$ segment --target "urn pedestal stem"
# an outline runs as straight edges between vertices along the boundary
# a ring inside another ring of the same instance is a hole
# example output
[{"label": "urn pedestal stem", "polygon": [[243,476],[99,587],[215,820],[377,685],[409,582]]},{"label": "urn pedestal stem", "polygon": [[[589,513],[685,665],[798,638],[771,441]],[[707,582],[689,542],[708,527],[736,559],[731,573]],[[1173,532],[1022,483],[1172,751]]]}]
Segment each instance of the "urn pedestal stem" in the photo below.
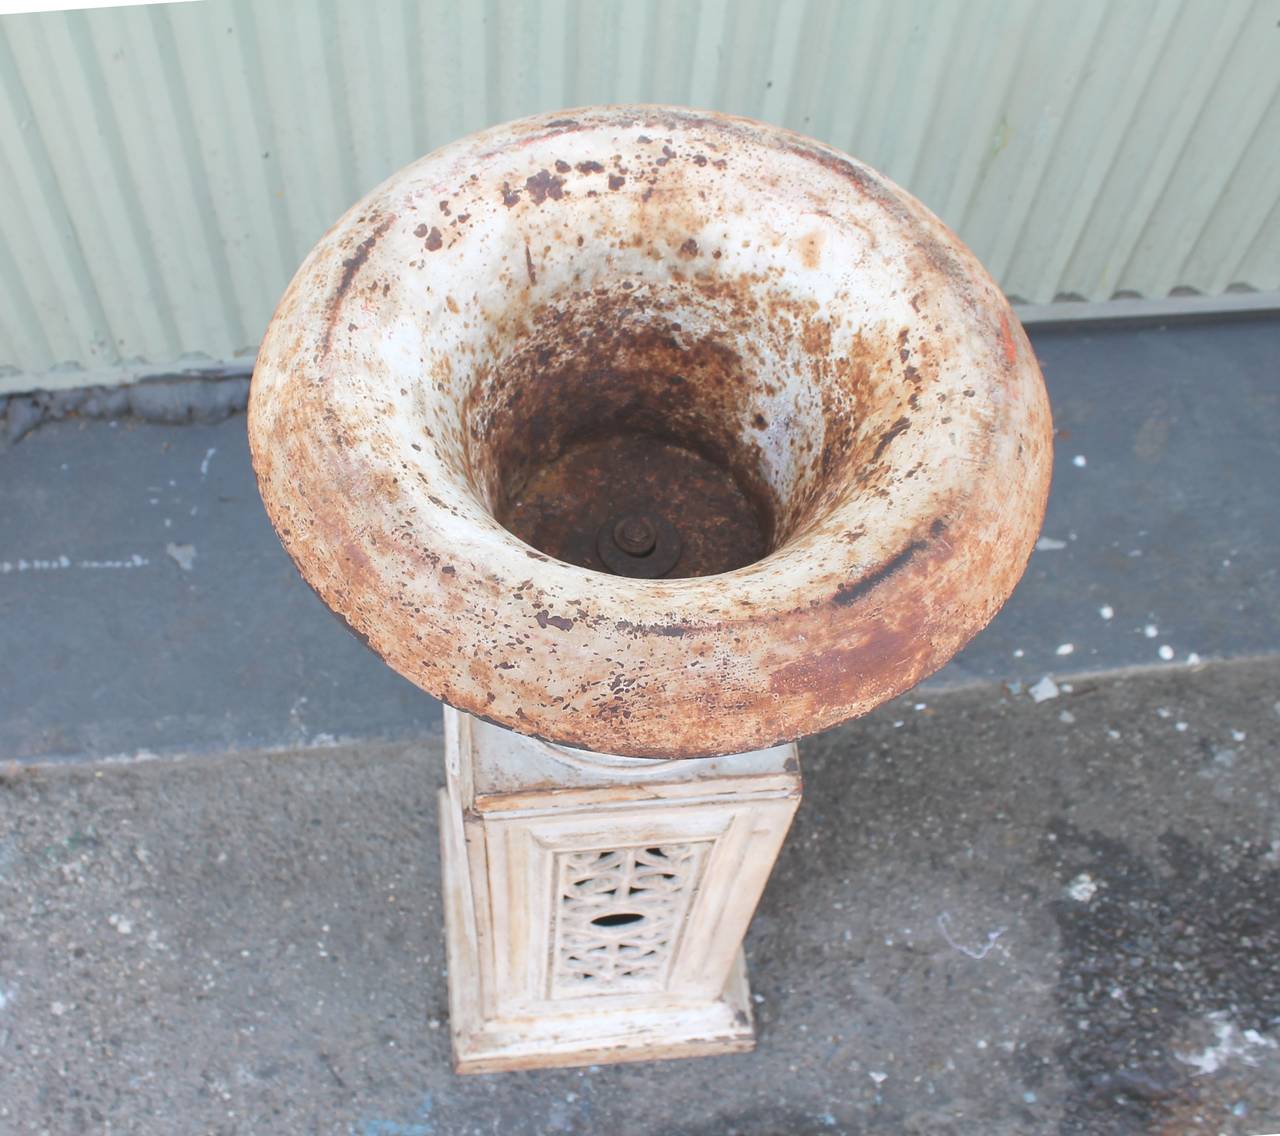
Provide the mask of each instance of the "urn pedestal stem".
[{"label": "urn pedestal stem", "polygon": [[447,782],[439,797],[454,1064],[463,1073],[702,1055],[747,1050],[755,1043],[742,941],[800,799],[801,778],[794,744],[724,757],[671,761],[622,758],[549,745],[445,708]]}]

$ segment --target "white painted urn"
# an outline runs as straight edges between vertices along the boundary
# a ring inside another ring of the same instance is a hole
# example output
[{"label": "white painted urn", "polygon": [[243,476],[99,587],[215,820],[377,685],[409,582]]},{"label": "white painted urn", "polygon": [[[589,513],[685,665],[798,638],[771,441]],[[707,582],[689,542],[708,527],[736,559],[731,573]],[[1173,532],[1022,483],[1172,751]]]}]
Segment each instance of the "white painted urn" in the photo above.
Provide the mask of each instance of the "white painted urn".
[{"label": "white painted urn", "polygon": [[1050,475],[1051,423],[1041,376],[1026,337],[997,286],[961,242],[914,198],[865,165],[796,133],[739,118],[662,106],[591,108],[526,119],[464,138],[399,171],[345,214],[308,256],[281,301],[257,356],[248,421],[254,462],[269,515],[302,575],[389,665],[439,699],[519,732],[606,753],[684,757],[755,749],[838,724],[909,688],[944,663],[992,618],[1021,575],[1042,518]]}]

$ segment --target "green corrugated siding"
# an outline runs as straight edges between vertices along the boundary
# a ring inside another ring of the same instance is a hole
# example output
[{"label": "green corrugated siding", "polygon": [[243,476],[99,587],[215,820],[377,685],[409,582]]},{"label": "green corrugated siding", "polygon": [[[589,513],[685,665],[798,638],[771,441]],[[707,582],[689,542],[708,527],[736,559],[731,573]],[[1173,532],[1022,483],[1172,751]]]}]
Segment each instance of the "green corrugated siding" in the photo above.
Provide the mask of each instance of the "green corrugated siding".
[{"label": "green corrugated siding", "polygon": [[913,0],[257,0],[207,0],[203,3],[0,18],[0,365],[10,364],[9,389],[60,363],[98,370],[202,355],[218,361],[251,355],[279,294],[306,250],[356,197],[408,161],[467,131],[535,111],[602,102],[673,102],[715,108],[786,124],[856,154],[910,188],[961,234],[1016,299],[1043,303],[1065,294],[1101,301],[1123,291],[1158,297],[1184,287],[1215,295],[1234,285],[1280,290],[1280,5],[1273,0]]}]

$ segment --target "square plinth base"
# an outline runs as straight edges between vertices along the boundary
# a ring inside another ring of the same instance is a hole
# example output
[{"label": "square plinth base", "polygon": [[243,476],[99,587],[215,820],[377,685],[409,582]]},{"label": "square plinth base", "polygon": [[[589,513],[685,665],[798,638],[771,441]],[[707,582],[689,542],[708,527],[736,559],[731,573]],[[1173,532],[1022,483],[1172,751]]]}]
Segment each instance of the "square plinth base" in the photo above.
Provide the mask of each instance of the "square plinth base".
[{"label": "square plinth base", "polygon": [[701,1056],[751,1050],[755,1043],[745,962],[740,949],[722,997],[708,1003],[674,1006],[657,1004],[594,1012],[582,1000],[566,1011],[529,1018],[486,1021],[481,1009],[479,951],[475,926],[468,909],[466,846],[446,790],[441,790],[439,806],[449,981],[449,995],[454,1067],[458,1073],[480,1073]]}]

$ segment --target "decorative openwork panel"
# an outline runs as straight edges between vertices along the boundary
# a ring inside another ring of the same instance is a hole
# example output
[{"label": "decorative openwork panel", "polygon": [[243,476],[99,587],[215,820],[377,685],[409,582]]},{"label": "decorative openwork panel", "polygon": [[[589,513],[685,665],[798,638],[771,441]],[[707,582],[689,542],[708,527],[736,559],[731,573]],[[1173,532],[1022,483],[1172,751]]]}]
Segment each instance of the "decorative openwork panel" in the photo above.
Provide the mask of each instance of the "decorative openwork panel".
[{"label": "decorative openwork panel", "polygon": [[557,897],[550,980],[551,997],[653,992],[662,989],[712,842],[696,841],[686,843],[557,853],[556,859]]}]

